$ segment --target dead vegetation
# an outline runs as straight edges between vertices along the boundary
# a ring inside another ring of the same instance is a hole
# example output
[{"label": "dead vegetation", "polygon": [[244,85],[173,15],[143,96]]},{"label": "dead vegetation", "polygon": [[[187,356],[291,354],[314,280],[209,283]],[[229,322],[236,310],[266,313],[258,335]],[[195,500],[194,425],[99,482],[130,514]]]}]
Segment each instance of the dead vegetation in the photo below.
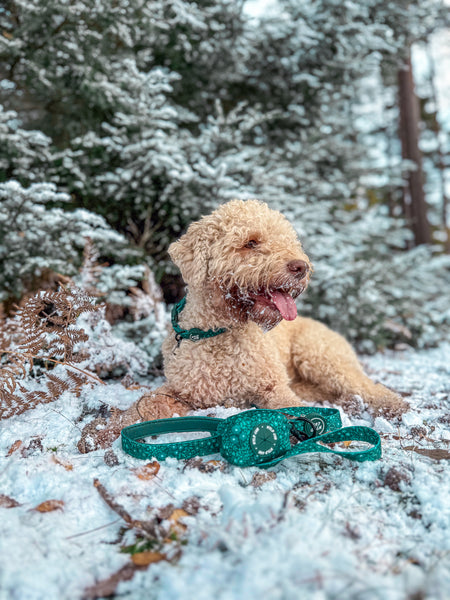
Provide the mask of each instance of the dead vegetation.
[{"label": "dead vegetation", "polygon": [[[46,290],[27,298],[18,308],[14,316],[9,318],[3,315],[0,324],[0,419],[5,419],[33,408],[38,404],[51,402],[67,391],[78,393],[81,387],[88,381],[103,383],[96,375],[77,366],[88,357],[85,352],[76,347],[89,338],[84,330],[78,327],[76,323],[80,315],[98,310],[92,299],[82,290],[75,288],[69,289],[62,286],[58,291]],[[45,380],[45,386],[41,389],[29,389],[24,381],[42,376]],[[62,365],[66,368],[64,378],[60,375],[55,375],[51,370],[57,365]]]},{"label": "dead vegetation", "polygon": [[[106,293],[99,290],[99,283],[102,272],[106,265],[99,264],[99,254],[91,240],[87,238],[84,253],[84,259],[75,285],[74,280],[55,274],[50,278],[46,272],[41,288],[34,292],[28,292],[15,306],[10,303],[0,304],[0,419],[6,419],[42,404],[54,401],[65,392],[79,393],[84,384],[105,385],[104,378],[121,369],[127,372],[128,381],[132,377],[113,345],[106,355],[106,364],[98,360],[88,368],[86,363],[91,351],[98,355],[98,345],[91,344],[88,333],[78,324],[80,317],[91,314],[93,324],[104,317],[110,323],[127,316],[130,321],[137,321],[154,313],[156,320],[164,310],[162,293],[148,267],[139,286],[131,286],[126,292],[126,306],[117,305],[108,301]],[[60,365],[64,369],[54,369]]]}]

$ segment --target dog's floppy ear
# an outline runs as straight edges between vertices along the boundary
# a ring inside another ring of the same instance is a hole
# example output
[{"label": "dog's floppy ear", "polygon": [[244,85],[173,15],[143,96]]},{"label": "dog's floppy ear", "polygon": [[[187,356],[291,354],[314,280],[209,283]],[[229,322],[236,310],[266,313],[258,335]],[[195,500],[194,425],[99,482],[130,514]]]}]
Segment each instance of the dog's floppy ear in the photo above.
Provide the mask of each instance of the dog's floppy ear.
[{"label": "dog's floppy ear", "polygon": [[187,285],[201,285],[206,280],[208,268],[209,256],[209,250],[211,241],[207,235],[206,219],[202,219],[201,221],[192,223],[185,234],[177,241],[171,244],[168,249],[168,253],[175,264],[180,269],[183,279]]}]

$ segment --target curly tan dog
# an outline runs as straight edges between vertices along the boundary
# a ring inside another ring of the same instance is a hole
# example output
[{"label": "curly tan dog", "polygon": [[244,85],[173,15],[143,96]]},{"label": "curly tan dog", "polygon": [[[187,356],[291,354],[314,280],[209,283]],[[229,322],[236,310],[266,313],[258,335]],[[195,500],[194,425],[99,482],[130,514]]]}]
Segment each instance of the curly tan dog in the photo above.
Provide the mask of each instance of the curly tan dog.
[{"label": "curly tan dog", "polygon": [[187,233],[169,247],[169,254],[180,270],[187,287],[186,304],[178,316],[180,328],[221,331],[216,335],[195,341],[188,339],[177,340],[175,331],[171,330],[163,345],[164,370],[167,381],[162,388],[140,400],[138,405],[121,414],[117,413],[107,428],[97,433],[97,441],[104,446],[117,436],[122,427],[136,421],[184,414],[192,409],[202,409],[220,404],[248,408],[253,404],[263,408],[275,408],[327,401],[348,405],[359,395],[375,414],[393,415],[404,412],[406,405],[397,395],[382,385],[373,383],[363,372],[355,354],[343,337],[314,320],[297,316],[295,300],[306,288],[311,271],[311,265],[293,228],[284,216],[256,200],[233,200],[221,206],[210,215],[190,225]]}]

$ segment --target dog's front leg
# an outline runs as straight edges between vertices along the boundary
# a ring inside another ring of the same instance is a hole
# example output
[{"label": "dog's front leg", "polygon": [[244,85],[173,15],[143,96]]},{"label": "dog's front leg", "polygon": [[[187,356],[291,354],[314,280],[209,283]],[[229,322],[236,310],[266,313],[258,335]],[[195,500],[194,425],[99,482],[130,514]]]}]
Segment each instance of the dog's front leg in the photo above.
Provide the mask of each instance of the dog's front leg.
[{"label": "dog's front leg", "polygon": [[82,436],[77,445],[80,453],[86,453],[99,448],[107,448],[118,438],[122,429],[137,422],[171,417],[175,414],[183,417],[191,408],[188,404],[174,397],[171,389],[167,386],[162,386],[156,390],[143,395],[136,403],[126,410],[112,409],[109,419],[98,417],[85,426],[82,432]]},{"label": "dog's front leg", "polygon": [[262,390],[256,393],[251,403],[255,405],[259,408],[272,409],[285,408],[295,406],[302,406],[304,404],[294,392],[286,385],[276,385],[270,390]]},{"label": "dog's front leg", "polygon": [[243,346],[242,355],[246,355],[246,359],[243,363],[237,379],[233,382],[235,388],[239,388],[243,391],[246,402],[251,405],[255,405],[261,408],[273,409],[304,405],[301,399],[291,388],[291,380],[278,352],[271,342],[272,341],[257,329],[252,332],[252,336],[257,338],[250,348]]}]

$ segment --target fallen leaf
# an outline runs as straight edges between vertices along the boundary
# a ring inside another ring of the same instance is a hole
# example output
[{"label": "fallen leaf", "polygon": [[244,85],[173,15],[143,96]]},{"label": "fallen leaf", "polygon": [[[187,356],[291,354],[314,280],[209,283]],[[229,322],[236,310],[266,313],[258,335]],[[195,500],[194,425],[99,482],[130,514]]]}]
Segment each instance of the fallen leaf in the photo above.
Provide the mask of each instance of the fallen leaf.
[{"label": "fallen leaf", "polygon": [[113,467],[119,465],[119,460],[117,456],[112,449],[108,449],[105,453],[103,458],[106,465],[110,467]]},{"label": "fallen leaf", "polygon": [[15,451],[19,449],[22,444],[22,440],[16,440],[12,445],[8,451],[7,455],[5,456],[11,456]]},{"label": "fallen leaf", "polygon": [[21,504],[12,498],[6,495],[0,494],[0,507],[5,508],[11,508],[19,506]]},{"label": "fallen leaf", "polygon": [[227,465],[224,461],[216,460],[203,461],[200,457],[195,457],[186,461],[185,468],[196,468],[201,472],[210,473],[219,470],[222,472],[226,469]]},{"label": "fallen leaf", "polygon": [[123,581],[128,581],[132,579],[137,571],[144,570],[146,567],[140,567],[132,563],[128,563],[123,567],[106,579],[102,580],[87,588],[85,590],[82,597],[83,600],[94,600],[113,596],[119,583]]},{"label": "fallen leaf", "polygon": [[30,440],[29,444],[21,449],[21,455],[25,458],[37,452],[42,452],[43,450],[42,442],[43,436],[36,436]]},{"label": "fallen leaf", "polygon": [[198,512],[201,506],[198,497],[194,496],[188,498],[183,501],[182,507],[188,514],[192,515],[196,515]]},{"label": "fallen leaf", "polygon": [[219,470],[222,472],[226,469],[227,465],[228,464],[224,461],[218,460],[210,460],[205,462],[206,467],[211,467],[213,471],[214,470]]},{"label": "fallen leaf", "polygon": [[176,523],[178,523],[179,519],[183,517],[189,516],[187,512],[183,509],[175,509],[169,517],[169,521]]},{"label": "fallen leaf", "polygon": [[422,448],[415,446],[408,446],[403,448],[404,450],[411,451],[426,456],[435,460],[442,460],[446,459],[446,460],[450,459],[450,452],[444,449],[428,448]]},{"label": "fallen leaf", "polygon": [[388,487],[394,491],[401,492],[401,482],[404,482],[406,485],[410,483],[411,478],[409,473],[405,470],[401,468],[391,467],[387,472],[384,477],[384,485]]},{"label": "fallen leaf", "polygon": [[256,472],[253,477],[250,483],[253,487],[257,488],[262,486],[265,483],[272,480],[276,479],[277,476],[275,472],[271,471],[266,471],[268,472]]},{"label": "fallen leaf", "polygon": [[160,464],[156,461],[147,464],[142,467],[136,468],[138,469],[133,469],[133,471],[139,479],[146,480],[150,480],[154,478],[157,474],[160,468]]},{"label": "fallen leaf", "polygon": [[162,553],[158,552],[150,551],[142,551],[144,552],[139,552],[132,555],[131,558],[132,562],[137,566],[147,566],[153,563],[161,561],[166,559],[166,555]]},{"label": "fallen leaf", "polygon": [[179,522],[180,519],[184,517],[189,516],[185,510],[181,509],[175,509],[167,519],[171,522],[170,533],[174,535],[181,534],[188,528],[185,524]]},{"label": "fallen leaf", "polygon": [[42,513],[49,512],[56,510],[62,510],[64,506],[64,502],[61,500],[56,500],[52,499],[43,502],[37,506],[33,509],[31,509]]},{"label": "fallen leaf", "polygon": [[162,521],[163,520],[167,520],[171,516],[175,509],[175,504],[171,503],[167,505],[158,509],[158,519]]},{"label": "fallen leaf", "polygon": [[57,464],[63,467],[68,471],[74,470],[73,469],[73,465],[68,462],[64,461],[56,456],[54,455],[52,455],[52,461]]}]

